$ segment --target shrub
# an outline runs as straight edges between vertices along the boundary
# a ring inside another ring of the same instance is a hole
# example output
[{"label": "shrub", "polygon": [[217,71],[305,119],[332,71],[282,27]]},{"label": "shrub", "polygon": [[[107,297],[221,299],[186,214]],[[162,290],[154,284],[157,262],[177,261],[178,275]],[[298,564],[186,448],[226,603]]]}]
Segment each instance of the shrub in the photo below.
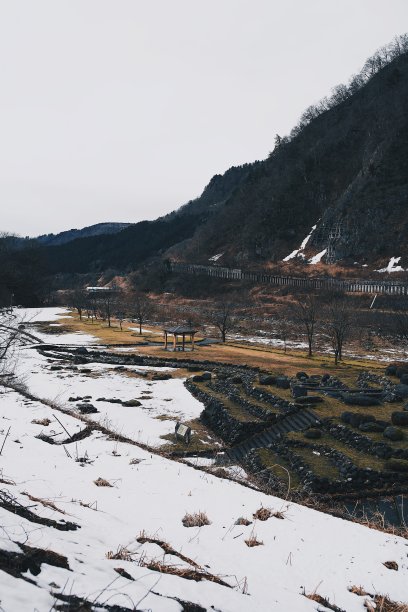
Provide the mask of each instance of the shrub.
[{"label": "shrub", "polygon": [[183,525],[186,527],[200,527],[211,524],[211,522],[208,518],[205,512],[200,511],[195,513],[186,513],[182,520]]}]

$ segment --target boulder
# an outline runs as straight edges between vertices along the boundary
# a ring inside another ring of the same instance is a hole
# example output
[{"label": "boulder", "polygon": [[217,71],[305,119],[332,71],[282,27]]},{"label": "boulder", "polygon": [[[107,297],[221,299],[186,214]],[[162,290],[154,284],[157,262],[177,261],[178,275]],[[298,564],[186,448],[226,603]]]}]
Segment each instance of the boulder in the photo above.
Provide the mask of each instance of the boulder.
[{"label": "boulder", "polygon": [[396,396],[402,399],[408,398],[408,385],[404,384],[396,384],[394,390]]},{"label": "boulder", "polygon": [[359,429],[364,432],[367,432],[382,433],[385,429],[387,425],[385,425],[379,422],[375,421],[370,421],[372,422],[364,422],[359,425]]},{"label": "boulder", "polygon": [[405,373],[401,376],[400,381],[401,383],[405,385],[408,385],[408,373]]},{"label": "boulder", "polygon": [[321,430],[316,428],[310,428],[304,432],[304,436],[309,439],[316,439],[321,438],[322,434]]},{"label": "boulder", "polygon": [[78,355],[74,357],[73,363],[78,365],[83,364],[89,363],[88,362],[88,360],[84,357]]},{"label": "boulder", "polygon": [[380,405],[381,402],[378,398],[358,393],[343,393],[342,396],[343,401],[347,404],[352,405],[365,406]]},{"label": "boulder", "polygon": [[348,411],[346,411],[341,414],[340,418],[343,423],[350,424],[350,419],[353,413]]},{"label": "boulder", "polygon": [[271,375],[264,375],[259,377],[259,383],[262,385],[274,385],[276,382],[276,377]]},{"label": "boulder", "polygon": [[350,424],[354,427],[358,427],[363,423],[365,423],[374,422],[375,420],[374,416],[368,414],[352,413],[350,419]]},{"label": "boulder", "polygon": [[309,378],[307,374],[307,373],[301,371],[296,374],[296,378],[299,380],[305,380]]},{"label": "boulder", "polygon": [[81,414],[89,414],[96,413],[98,412],[97,408],[90,403],[84,403],[86,402],[77,404],[77,407]]},{"label": "boulder", "polygon": [[402,426],[408,426],[408,412],[404,411],[401,412],[397,411],[393,412],[391,417],[391,421],[393,425]]},{"label": "boulder", "polygon": [[202,378],[204,381],[211,380],[212,376],[211,372],[206,371],[202,373]]},{"label": "boulder", "polygon": [[76,355],[77,354],[80,355],[84,355],[88,353],[88,350],[84,347],[80,347],[75,350]]},{"label": "boulder", "polygon": [[168,380],[172,378],[171,374],[157,372],[152,375],[152,380],[155,381],[164,380]]},{"label": "boulder", "polygon": [[202,376],[203,375],[193,375],[190,380],[193,382],[203,382],[204,380]]},{"label": "boulder", "polygon": [[123,401],[121,402],[123,406],[128,407],[138,407],[142,405],[140,401],[136,399],[132,399],[132,400]]},{"label": "boulder", "polygon": [[408,374],[408,368],[405,366],[399,367],[397,367],[396,372],[396,376],[401,379],[404,374]]},{"label": "boulder", "polygon": [[397,368],[397,366],[395,365],[390,365],[386,368],[385,373],[386,375],[391,376],[396,376]]},{"label": "boulder", "polygon": [[307,389],[304,389],[304,387],[300,385],[294,385],[291,390],[292,397],[296,398],[301,397],[307,396]]},{"label": "boulder", "polygon": [[236,375],[231,378],[231,382],[235,384],[242,384],[242,377],[238,375]]},{"label": "boulder", "polygon": [[403,439],[404,437],[402,430],[396,427],[392,426],[389,426],[384,430],[383,435],[384,437],[392,441],[399,441]]},{"label": "boulder", "polygon": [[278,388],[287,389],[291,388],[290,387],[290,381],[287,377],[281,376],[276,378],[276,383],[275,383]]}]

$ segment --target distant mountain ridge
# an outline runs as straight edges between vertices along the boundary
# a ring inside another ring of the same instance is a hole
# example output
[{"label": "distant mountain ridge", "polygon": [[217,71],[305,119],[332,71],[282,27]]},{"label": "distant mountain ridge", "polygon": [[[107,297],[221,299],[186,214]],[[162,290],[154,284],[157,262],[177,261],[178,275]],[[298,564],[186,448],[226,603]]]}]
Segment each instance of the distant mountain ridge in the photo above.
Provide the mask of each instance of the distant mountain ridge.
[{"label": "distant mountain ridge", "polygon": [[104,222],[78,229],[72,229],[60,232],[56,234],[53,233],[41,235],[35,238],[37,242],[45,246],[55,246],[65,244],[78,238],[85,238],[93,236],[113,234],[121,231],[131,225],[130,223],[110,222]]}]

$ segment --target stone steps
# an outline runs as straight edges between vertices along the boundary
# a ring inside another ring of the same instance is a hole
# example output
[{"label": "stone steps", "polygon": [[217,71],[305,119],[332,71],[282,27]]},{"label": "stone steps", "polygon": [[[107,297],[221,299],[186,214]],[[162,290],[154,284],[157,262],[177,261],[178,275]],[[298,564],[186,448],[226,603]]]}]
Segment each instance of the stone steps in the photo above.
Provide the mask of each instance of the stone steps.
[{"label": "stone steps", "polygon": [[240,462],[249,451],[258,448],[266,448],[278,440],[282,434],[292,431],[301,431],[320,422],[318,417],[311,410],[303,410],[288,416],[262,432],[254,435],[232,448],[227,450],[225,454],[225,459],[229,462]]}]

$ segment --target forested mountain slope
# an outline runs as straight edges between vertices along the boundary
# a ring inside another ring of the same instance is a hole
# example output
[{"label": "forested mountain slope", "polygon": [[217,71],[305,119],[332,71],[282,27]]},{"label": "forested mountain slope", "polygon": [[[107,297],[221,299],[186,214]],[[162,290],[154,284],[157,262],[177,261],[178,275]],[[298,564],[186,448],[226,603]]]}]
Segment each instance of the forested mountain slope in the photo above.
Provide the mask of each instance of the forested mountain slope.
[{"label": "forested mountain slope", "polygon": [[337,86],[330,97],[307,109],[289,137],[277,137],[275,148],[267,160],[230,169],[223,175],[215,175],[200,197],[158,221],[137,223],[114,235],[79,239],[58,247],[44,249],[52,272],[83,272],[108,268],[133,269],[152,256],[171,257],[186,261],[204,263],[216,254],[224,253],[219,263],[234,265],[266,264],[281,261],[301,245],[305,238],[311,233],[307,246],[293,260],[308,262],[317,253],[328,263],[367,263],[371,268],[387,262],[391,257],[402,257],[401,264],[408,267],[408,246],[406,239],[408,224],[408,36],[402,36],[367,60],[363,70],[352,78],[348,86]]}]

